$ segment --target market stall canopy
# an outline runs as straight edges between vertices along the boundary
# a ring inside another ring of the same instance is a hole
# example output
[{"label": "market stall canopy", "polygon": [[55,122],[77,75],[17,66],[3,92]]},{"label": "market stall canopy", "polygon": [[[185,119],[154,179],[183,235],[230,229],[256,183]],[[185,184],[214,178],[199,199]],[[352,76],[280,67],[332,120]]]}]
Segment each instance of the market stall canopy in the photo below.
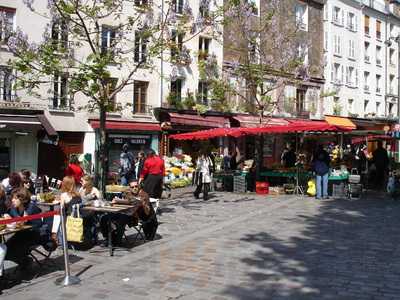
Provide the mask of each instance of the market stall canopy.
[{"label": "market stall canopy", "polygon": [[195,132],[186,133],[170,135],[169,137],[170,139],[181,140],[204,140],[217,137],[231,136],[232,137],[238,137],[242,135],[241,130],[241,128],[213,128],[215,129],[197,131]]},{"label": "market stall canopy", "polygon": [[[157,123],[136,122],[132,121],[123,121],[107,120],[106,123],[106,129],[109,130],[120,130],[141,131],[161,131],[161,126]],[[99,120],[90,120],[89,122],[90,124],[93,129],[97,129],[101,126]]]},{"label": "market stall canopy", "polygon": [[239,127],[250,128],[258,127],[263,126],[272,126],[283,125],[281,126],[287,125],[291,122],[287,120],[282,118],[271,118],[263,117],[260,125],[260,117],[252,115],[238,115],[231,118],[233,119],[239,123]]},{"label": "market stall canopy", "polygon": [[352,138],[352,144],[357,144],[364,143],[367,141],[371,142],[369,141],[386,140],[392,140],[393,138],[393,137],[385,135],[366,135],[368,136],[360,137],[356,137]]},{"label": "market stall canopy", "polygon": [[226,128],[230,126],[229,119],[221,116],[206,116],[186,114],[174,113],[168,113],[171,123],[174,124],[188,125],[204,127],[221,128]]},{"label": "market stall canopy", "polygon": [[0,115],[0,129],[8,131],[25,131],[30,132],[39,130],[44,129],[49,137],[55,137],[58,135],[50,123],[44,115],[9,115],[3,114],[5,115]]},{"label": "market stall canopy", "polygon": [[324,121],[295,120],[293,120],[287,125],[266,126],[251,128],[217,128],[209,130],[205,130],[188,133],[170,135],[170,139],[181,140],[203,140],[218,137],[228,136],[233,137],[238,137],[246,135],[267,134],[281,134],[301,132],[347,132],[352,130],[348,128],[339,126],[331,125]]},{"label": "market stall canopy", "polygon": [[299,120],[292,120],[289,125],[283,126],[272,126],[242,129],[241,133],[245,135],[254,134],[283,134],[287,133],[308,132],[344,132],[351,131],[351,129],[344,127],[333,125],[331,125],[324,121]]},{"label": "market stall canopy", "polygon": [[332,116],[325,116],[325,119],[327,123],[331,125],[345,127],[353,130],[356,129],[356,125],[349,119],[344,117]]}]

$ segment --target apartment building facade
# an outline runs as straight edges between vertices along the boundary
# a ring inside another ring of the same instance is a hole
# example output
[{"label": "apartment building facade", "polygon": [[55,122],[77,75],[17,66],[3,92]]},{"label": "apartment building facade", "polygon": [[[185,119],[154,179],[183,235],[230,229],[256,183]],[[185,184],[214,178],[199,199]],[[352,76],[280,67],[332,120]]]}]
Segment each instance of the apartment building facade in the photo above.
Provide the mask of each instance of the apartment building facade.
[{"label": "apartment building facade", "polygon": [[[296,75],[288,76],[282,82],[271,94],[272,102],[276,103],[274,109],[267,112],[267,115],[276,116],[322,119],[323,109],[321,98],[322,87],[324,83],[323,74],[323,33],[321,29],[323,25],[323,8],[325,1],[305,1],[289,0],[279,2],[280,7],[277,13],[281,14],[280,18],[286,22],[296,24],[297,28],[296,38],[290,43],[281,46],[284,47],[290,47],[298,50],[299,57],[303,62],[305,72],[298,77]],[[224,71],[225,77],[235,85],[246,85],[245,80],[238,78],[233,74],[231,66],[238,63],[241,58],[241,54],[237,51],[231,50],[229,37],[232,29],[227,26],[224,29]],[[260,8],[254,16],[256,23],[258,18],[264,18],[268,12],[265,2],[262,0],[259,2],[255,2],[255,6]],[[234,95],[231,100],[235,107],[236,111],[240,111],[240,97]],[[273,54],[277,60],[281,59],[282,55],[285,55],[285,49],[281,49]],[[266,45],[276,37],[270,37],[267,33],[264,37]],[[268,85],[270,78],[266,75],[265,81]],[[285,35],[285,31],[279,34]]]},{"label": "apartment building facade", "polygon": [[324,9],[324,33],[325,73],[326,83],[323,91],[328,95],[325,99],[325,114],[360,118],[381,119],[391,119],[397,116],[397,88],[398,52],[397,43],[393,41],[389,42],[390,38],[397,36],[400,24],[398,16],[395,10],[397,4],[390,3],[384,0],[364,1],[328,0]]},{"label": "apartment building facade", "polygon": [[[99,126],[98,114],[88,112],[83,108],[87,102],[87,98],[79,94],[72,98],[68,90],[68,78],[62,74],[55,74],[50,83],[43,84],[38,95],[31,95],[22,90],[13,89],[15,73],[8,67],[8,61],[12,56],[6,45],[10,32],[18,27],[34,42],[40,43],[48,20],[28,9],[22,1],[0,0],[0,12],[6,21],[0,24],[0,69],[6,71],[1,72],[0,87],[0,112],[3,116],[0,120],[0,162],[3,155],[5,161],[2,176],[11,171],[26,168],[34,172],[47,174],[58,178],[62,176],[66,161],[71,153],[89,154],[93,162],[96,152],[97,130]],[[194,95],[206,104],[207,100],[207,91],[206,84],[200,80],[198,65],[199,60],[211,57],[222,66],[222,45],[215,40],[212,32],[205,31],[190,38],[179,33],[171,26],[171,38],[178,47],[164,50],[162,59],[156,59],[153,68],[141,68],[134,75],[130,84],[116,95],[115,104],[122,109],[107,115],[107,127],[109,135],[109,153],[110,171],[117,171],[122,144],[128,143],[132,152],[152,148],[158,151],[161,131],[160,125],[154,114],[154,108],[169,106],[170,98],[180,101],[189,95]],[[183,9],[189,6],[194,23],[214,4],[209,1],[191,1],[175,0],[173,7],[178,18]],[[68,53],[78,58],[87,55],[88,49],[76,46],[62,27],[52,26],[51,37],[68,45]],[[101,24],[101,45],[108,48],[116,34],[114,19],[105,24]],[[133,38],[135,52],[126,54],[139,58],[145,54],[146,46],[143,41]],[[119,81],[129,71],[123,66],[110,66],[109,69],[114,79]],[[22,120],[19,125],[5,126],[8,115],[12,117],[24,115],[29,116],[29,120]],[[46,1],[34,1],[35,12],[45,12],[47,7]],[[136,1],[132,6],[148,5],[148,1]],[[26,125],[28,121],[35,124],[29,129]],[[180,56],[174,61],[170,56]],[[154,2],[155,7],[160,7],[159,3]],[[141,9],[129,6],[128,13],[130,9]],[[136,32],[131,32],[134,37]]]}]

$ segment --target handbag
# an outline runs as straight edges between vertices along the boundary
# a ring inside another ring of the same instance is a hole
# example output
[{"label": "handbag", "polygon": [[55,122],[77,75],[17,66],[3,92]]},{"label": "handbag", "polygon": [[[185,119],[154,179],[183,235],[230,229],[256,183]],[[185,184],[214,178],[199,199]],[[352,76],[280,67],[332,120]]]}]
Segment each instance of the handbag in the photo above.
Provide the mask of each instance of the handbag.
[{"label": "handbag", "polygon": [[360,183],[361,179],[361,177],[358,173],[357,169],[353,168],[351,171],[351,174],[349,176],[349,183],[358,183],[356,184]]},{"label": "handbag", "polygon": [[[84,239],[84,237],[83,218],[80,217],[79,206],[79,204],[77,209],[77,205],[73,205],[73,210],[71,215],[67,217],[66,225],[66,229],[67,241],[72,242],[82,243]],[[76,212],[76,216],[75,218],[75,214]]]}]

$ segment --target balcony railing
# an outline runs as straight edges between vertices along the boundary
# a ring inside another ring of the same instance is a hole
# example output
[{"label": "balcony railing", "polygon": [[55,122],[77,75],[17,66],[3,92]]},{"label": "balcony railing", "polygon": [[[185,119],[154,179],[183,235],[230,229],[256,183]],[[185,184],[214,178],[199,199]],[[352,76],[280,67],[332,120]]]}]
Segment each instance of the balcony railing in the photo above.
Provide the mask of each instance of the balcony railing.
[{"label": "balcony railing", "polygon": [[71,111],[72,109],[70,104],[70,100],[68,96],[62,96],[60,97],[50,97],[49,100],[49,106],[48,104],[49,109],[53,110],[66,111]]},{"label": "balcony railing", "polygon": [[143,105],[137,106],[139,105],[134,105],[133,107],[133,111],[131,111],[135,114],[150,115],[151,115],[153,111],[153,106],[149,105]]},{"label": "balcony railing", "polygon": [[348,24],[348,29],[351,31],[355,32],[356,31],[355,27],[356,29],[355,24],[351,23]]},{"label": "balcony railing", "polygon": [[0,101],[10,102],[14,102],[18,100],[17,95],[8,93],[1,93],[0,96]]},{"label": "balcony railing", "polygon": [[297,110],[296,112],[296,116],[299,118],[305,119],[309,119],[311,114],[311,112],[310,111],[302,110]]}]

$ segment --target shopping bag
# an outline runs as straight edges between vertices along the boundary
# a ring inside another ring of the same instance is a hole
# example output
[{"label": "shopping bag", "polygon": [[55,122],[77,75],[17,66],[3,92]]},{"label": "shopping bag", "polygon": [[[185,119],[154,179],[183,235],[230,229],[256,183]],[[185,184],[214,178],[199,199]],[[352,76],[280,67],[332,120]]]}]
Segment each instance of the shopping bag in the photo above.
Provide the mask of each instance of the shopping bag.
[{"label": "shopping bag", "polygon": [[83,220],[80,216],[79,209],[79,205],[77,209],[75,204],[71,215],[67,217],[66,225],[66,229],[67,241],[72,242],[82,243],[84,239],[84,235]]}]

